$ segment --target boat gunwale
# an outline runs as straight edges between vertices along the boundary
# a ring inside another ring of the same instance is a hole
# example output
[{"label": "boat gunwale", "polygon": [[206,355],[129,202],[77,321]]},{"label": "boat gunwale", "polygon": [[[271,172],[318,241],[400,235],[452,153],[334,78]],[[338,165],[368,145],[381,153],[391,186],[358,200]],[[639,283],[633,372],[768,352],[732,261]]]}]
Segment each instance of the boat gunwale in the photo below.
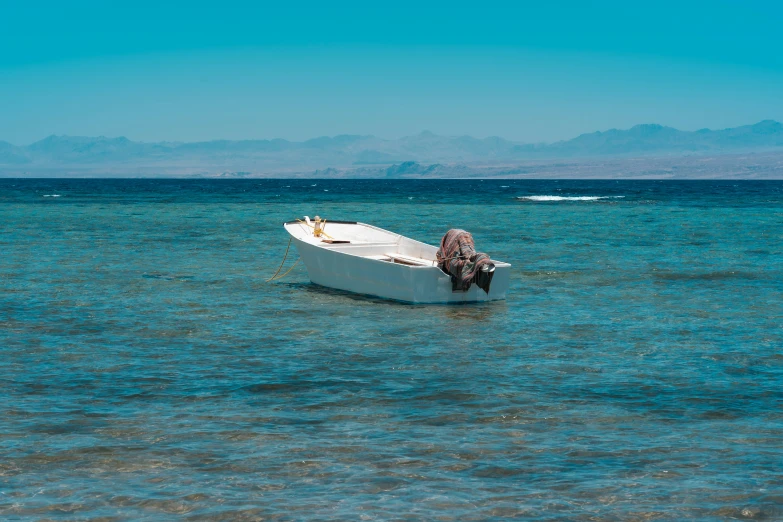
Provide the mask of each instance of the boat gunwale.
[{"label": "boat gunwale", "polygon": [[[307,245],[322,249],[328,252],[347,255],[369,261],[373,261],[381,263],[390,263],[386,261],[339,250],[336,248],[349,248],[356,247],[375,246],[387,244],[399,244],[400,239],[406,239],[433,248],[437,247],[397,233],[364,223],[355,221],[347,221],[329,220],[328,223],[354,225],[359,225],[398,236],[397,243],[386,242],[359,244],[326,245],[315,243],[311,243],[299,238],[286,228],[286,225],[294,225],[301,224],[300,220],[289,221],[284,223],[284,228],[291,236],[295,240]],[[434,269],[444,274],[450,275],[436,265],[410,265],[391,262],[395,265],[413,269]],[[510,263],[489,259],[497,267],[511,267]],[[423,261],[429,261],[422,258]]]},{"label": "boat gunwale", "polygon": [[[372,225],[368,225],[364,223],[353,221],[328,220],[327,223],[338,224],[357,225],[361,225],[368,226],[372,227]],[[301,222],[301,220],[296,220],[284,222],[284,225],[297,224]],[[376,226],[372,228],[377,228]]]}]

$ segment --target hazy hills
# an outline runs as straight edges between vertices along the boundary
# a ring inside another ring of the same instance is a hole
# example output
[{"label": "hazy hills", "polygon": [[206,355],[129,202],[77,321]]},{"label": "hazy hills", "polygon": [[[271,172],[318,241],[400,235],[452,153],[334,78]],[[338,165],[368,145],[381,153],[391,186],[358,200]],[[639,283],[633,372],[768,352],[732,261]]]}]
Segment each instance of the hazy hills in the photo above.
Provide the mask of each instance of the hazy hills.
[{"label": "hazy hills", "polygon": [[[236,169],[250,174],[301,173],[329,167],[338,169],[377,170],[384,165],[405,170],[401,175],[418,175],[409,171],[414,163],[458,165],[495,165],[534,161],[583,158],[644,157],[674,155],[712,155],[783,148],[783,124],[767,119],[756,124],[721,130],[684,131],[653,124],[638,125],[626,130],[611,130],[580,135],[574,139],[548,144],[522,144],[496,137],[480,139],[467,136],[442,136],[427,132],[394,140],[362,135],[345,135],[315,138],[300,143],[282,139],[229,141],[223,140],[190,143],[170,142],[149,143],[132,141],[126,138],[51,136],[24,147],[0,141],[0,175],[21,175],[43,170],[88,170],[119,174],[150,175],[174,172],[178,175],[212,175]],[[415,169],[430,169],[420,175],[432,175],[432,168],[419,165]]]}]

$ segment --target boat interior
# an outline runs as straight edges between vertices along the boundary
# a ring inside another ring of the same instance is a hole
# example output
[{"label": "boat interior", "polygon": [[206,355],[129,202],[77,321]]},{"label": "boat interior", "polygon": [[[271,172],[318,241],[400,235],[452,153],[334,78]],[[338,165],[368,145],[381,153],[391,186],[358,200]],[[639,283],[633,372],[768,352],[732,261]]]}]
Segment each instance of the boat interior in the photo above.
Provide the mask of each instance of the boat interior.
[{"label": "boat interior", "polygon": [[297,239],[327,249],[383,262],[387,262],[415,267],[436,267],[436,247],[362,223],[351,222],[312,220],[305,216],[305,219],[285,223],[286,230]]}]

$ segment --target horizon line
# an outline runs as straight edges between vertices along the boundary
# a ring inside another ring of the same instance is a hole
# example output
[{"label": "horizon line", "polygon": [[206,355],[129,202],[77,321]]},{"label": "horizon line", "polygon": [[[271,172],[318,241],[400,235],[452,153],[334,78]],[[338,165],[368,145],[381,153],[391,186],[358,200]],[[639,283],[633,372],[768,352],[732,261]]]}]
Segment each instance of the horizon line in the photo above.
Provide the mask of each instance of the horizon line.
[{"label": "horizon line", "polygon": [[237,139],[215,138],[208,140],[187,141],[171,140],[160,140],[148,141],[128,138],[124,135],[111,137],[103,135],[94,136],[74,134],[50,134],[40,139],[24,145],[17,145],[9,141],[0,140],[0,143],[6,143],[19,148],[31,146],[51,138],[78,138],[116,140],[123,139],[134,143],[161,144],[189,144],[223,142],[265,142],[282,141],[290,143],[305,143],[323,138],[333,139],[344,137],[375,138],[384,141],[398,141],[406,138],[427,135],[450,138],[457,138],[466,137],[481,140],[496,138],[502,139],[511,143],[527,145],[552,144],[569,141],[585,135],[615,131],[625,131],[647,126],[670,129],[690,133],[705,131],[715,132],[746,127],[752,127],[760,124],[769,123],[781,125],[776,119],[762,119],[754,123],[716,129],[704,127],[693,130],[684,130],[658,123],[638,123],[626,129],[614,127],[608,129],[582,133],[569,138],[553,141],[526,142],[508,139],[499,135],[490,135],[483,137],[476,137],[469,134],[437,134],[425,129],[417,133],[404,135],[398,138],[387,138],[372,134],[354,134],[344,133],[332,135],[322,135],[302,140],[296,140],[284,138],[249,138]]}]

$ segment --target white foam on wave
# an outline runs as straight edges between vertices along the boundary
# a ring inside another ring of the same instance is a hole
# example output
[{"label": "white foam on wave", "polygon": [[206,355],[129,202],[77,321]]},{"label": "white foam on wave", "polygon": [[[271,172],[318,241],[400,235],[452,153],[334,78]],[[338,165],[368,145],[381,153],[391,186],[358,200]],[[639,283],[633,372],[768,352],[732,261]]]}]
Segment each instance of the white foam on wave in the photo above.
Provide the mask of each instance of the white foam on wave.
[{"label": "white foam on wave", "polygon": [[43,197],[61,197],[61,195],[57,194],[46,194],[48,195],[43,195]]},{"label": "white foam on wave", "polygon": [[533,196],[520,196],[515,199],[521,199],[533,201],[592,201],[604,199],[623,198],[626,196],[563,196],[541,195],[535,195]]}]

